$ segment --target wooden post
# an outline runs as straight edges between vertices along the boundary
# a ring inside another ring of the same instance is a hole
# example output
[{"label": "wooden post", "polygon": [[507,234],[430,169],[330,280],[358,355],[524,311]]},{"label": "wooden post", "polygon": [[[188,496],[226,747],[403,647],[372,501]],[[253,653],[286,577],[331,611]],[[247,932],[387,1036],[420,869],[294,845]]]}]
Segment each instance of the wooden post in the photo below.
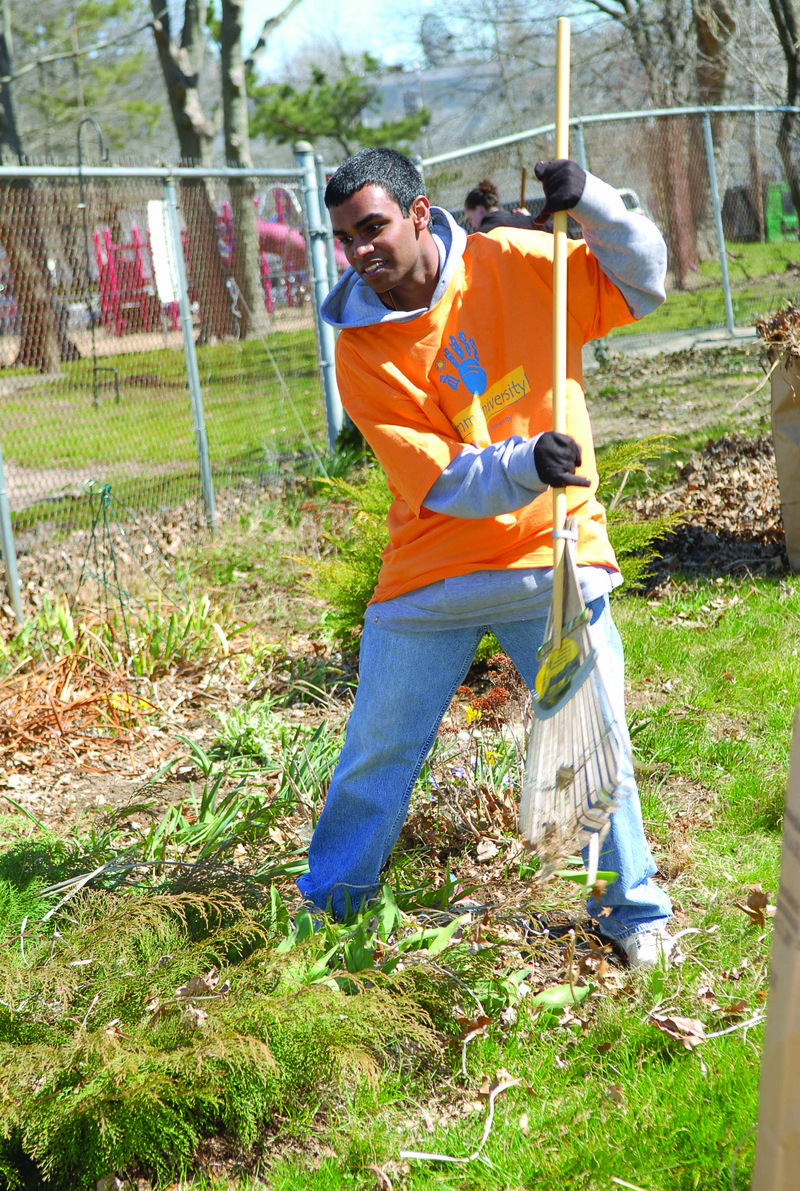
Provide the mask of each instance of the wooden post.
[{"label": "wooden post", "polygon": [[753,1191],[797,1191],[800,1162],[800,707],[794,721],[789,779],[786,799],[780,881],[772,949],[770,990],[761,1071],[757,1148],[752,1183]]}]

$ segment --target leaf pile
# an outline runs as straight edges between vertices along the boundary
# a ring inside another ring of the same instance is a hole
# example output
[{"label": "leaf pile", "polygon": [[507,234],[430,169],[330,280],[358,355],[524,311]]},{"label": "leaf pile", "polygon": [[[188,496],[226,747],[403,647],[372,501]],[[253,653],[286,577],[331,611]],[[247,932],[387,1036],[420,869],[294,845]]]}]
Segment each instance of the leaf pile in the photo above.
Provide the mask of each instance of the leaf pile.
[{"label": "leaf pile", "polygon": [[734,436],[709,441],[702,450],[677,463],[674,481],[659,492],[631,504],[644,518],[661,518],[681,513],[686,519],[666,537],[654,569],[652,586],[660,586],[678,571],[705,575],[780,574],[788,570],[773,445],[769,435],[754,439]]},{"label": "leaf pile", "polygon": [[763,316],[755,321],[756,332],[764,341],[768,349],[777,349],[781,352],[800,357],[800,307],[794,301],[789,301],[775,312]]}]

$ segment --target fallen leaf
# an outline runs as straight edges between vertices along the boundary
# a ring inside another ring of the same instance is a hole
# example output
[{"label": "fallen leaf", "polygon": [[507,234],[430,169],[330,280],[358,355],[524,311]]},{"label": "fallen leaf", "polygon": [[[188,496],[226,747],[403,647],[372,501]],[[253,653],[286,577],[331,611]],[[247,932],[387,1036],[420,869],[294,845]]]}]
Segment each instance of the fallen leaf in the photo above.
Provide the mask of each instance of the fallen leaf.
[{"label": "fallen leaf", "polygon": [[744,999],[740,999],[735,1001],[725,1009],[720,1011],[722,1017],[727,1020],[735,1020],[742,1017],[748,1011],[749,1007],[748,1002]]},{"label": "fallen leaf", "polygon": [[747,905],[752,909],[757,909],[766,910],[769,903],[770,896],[769,892],[763,891],[759,883],[751,888],[748,894],[747,901]]},{"label": "fallen leaf", "polygon": [[176,989],[176,996],[184,998],[213,995],[219,978],[218,968],[212,967],[206,976],[194,976],[185,984]]},{"label": "fallen leaf", "polygon": [[374,1173],[376,1177],[376,1191],[393,1191],[393,1185],[387,1173],[379,1166],[373,1163],[368,1165],[367,1169]]},{"label": "fallen leaf", "polygon": [[716,998],[716,995],[710,986],[700,986],[697,991],[697,996],[707,1007],[710,1011],[715,1012],[720,1008]]},{"label": "fallen leaf", "polygon": [[183,1016],[187,1024],[192,1029],[199,1029],[205,1024],[208,1018],[208,1012],[190,1003],[186,1005]]},{"label": "fallen leaf", "polygon": [[475,1032],[483,1029],[490,1025],[492,1020],[489,1016],[480,1015],[474,1019],[464,1017],[457,1017],[457,1023],[461,1033],[462,1039]]},{"label": "fallen leaf", "polygon": [[623,1090],[620,1084],[610,1084],[605,1091],[606,1098],[617,1104],[621,1104],[624,1099]]},{"label": "fallen leaf", "polygon": [[753,923],[759,927],[765,927],[768,917],[774,917],[775,911],[775,906],[765,905],[763,908],[759,905],[754,906],[739,902],[733,904],[749,917]]},{"label": "fallen leaf", "polygon": [[483,862],[494,858],[498,853],[497,845],[491,840],[483,836],[478,843],[476,850],[476,855],[478,860]]},{"label": "fallen leaf", "polygon": [[706,1041],[705,1028],[702,1022],[696,1019],[674,1016],[651,1014],[650,1019],[655,1027],[668,1036],[680,1042],[688,1051]]}]

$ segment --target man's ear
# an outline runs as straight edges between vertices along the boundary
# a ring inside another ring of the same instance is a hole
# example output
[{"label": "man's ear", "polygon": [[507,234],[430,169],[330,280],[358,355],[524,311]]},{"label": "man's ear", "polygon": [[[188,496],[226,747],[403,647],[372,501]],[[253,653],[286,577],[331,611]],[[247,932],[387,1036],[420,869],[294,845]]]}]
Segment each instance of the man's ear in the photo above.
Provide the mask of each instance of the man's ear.
[{"label": "man's ear", "polygon": [[430,203],[426,196],[419,195],[412,203],[409,210],[410,215],[418,232],[427,228],[430,220]]}]

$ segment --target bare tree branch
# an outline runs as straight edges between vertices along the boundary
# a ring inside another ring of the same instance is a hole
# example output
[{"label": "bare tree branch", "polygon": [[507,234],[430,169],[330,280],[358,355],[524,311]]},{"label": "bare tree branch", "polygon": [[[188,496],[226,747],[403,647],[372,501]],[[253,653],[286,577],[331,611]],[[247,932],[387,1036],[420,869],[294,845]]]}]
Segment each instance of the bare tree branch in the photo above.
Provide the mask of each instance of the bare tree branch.
[{"label": "bare tree branch", "polygon": [[153,28],[154,21],[162,19],[166,16],[168,9],[164,8],[155,18],[115,38],[86,47],[61,53],[44,55],[31,61],[17,71],[0,76],[0,85],[5,85],[22,77],[42,66],[65,60],[73,60],[90,55],[123,43],[145,30]]},{"label": "bare tree branch", "polygon": [[289,0],[284,9],[279,13],[265,21],[260,35],[252,51],[245,61],[245,69],[251,70],[267,48],[268,42],[271,36],[275,31],[291,14],[303,0]]}]

